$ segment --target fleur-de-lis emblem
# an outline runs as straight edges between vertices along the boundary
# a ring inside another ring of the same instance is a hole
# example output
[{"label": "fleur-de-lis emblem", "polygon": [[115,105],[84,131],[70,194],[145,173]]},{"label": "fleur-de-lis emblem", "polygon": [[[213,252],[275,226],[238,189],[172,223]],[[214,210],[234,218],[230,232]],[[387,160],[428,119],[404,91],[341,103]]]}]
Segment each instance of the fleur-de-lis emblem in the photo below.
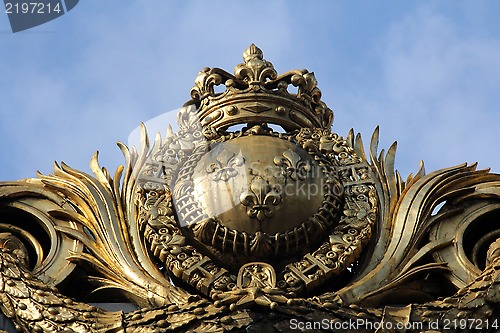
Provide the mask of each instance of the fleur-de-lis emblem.
[{"label": "fleur-de-lis emblem", "polygon": [[311,170],[311,165],[307,162],[302,161],[302,158],[297,153],[290,149],[283,152],[282,156],[276,156],[274,159],[274,164],[284,168],[283,175],[290,178],[295,181],[300,180],[305,180]]},{"label": "fleur-de-lis emblem", "polygon": [[233,177],[237,176],[238,172],[237,167],[244,166],[244,159],[240,154],[236,155],[235,153],[224,150],[219,154],[214,162],[209,165],[206,169],[207,173],[213,173],[213,180],[216,181],[223,180],[221,181],[226,181]]},{"label": "fleur-de-lis emblem", "polygon": [[251,182],[249,191],[243,192],[240,197],[240,202],[245,206],[247,206],[247,215],[253,218],[257,218],[260,222],[272,216],[273,214],[272,206],[278,205],[281,201],[281,195],[277,190],[270,185],[268,181],[257,175]]}]

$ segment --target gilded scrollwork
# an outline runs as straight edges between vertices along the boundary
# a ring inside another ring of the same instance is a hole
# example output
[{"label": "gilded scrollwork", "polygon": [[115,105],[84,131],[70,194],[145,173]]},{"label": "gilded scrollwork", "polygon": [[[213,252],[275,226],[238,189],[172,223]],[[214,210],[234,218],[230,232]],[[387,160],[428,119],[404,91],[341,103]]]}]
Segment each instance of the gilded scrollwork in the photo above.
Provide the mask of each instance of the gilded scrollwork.
[{"label": "gilded scrollwork", "polygon": [[[119,144],[127,162],[113,175],[99,166],[96,154],[91,161],[91,175],[57,164],[53,174],[32,179],[0,183],[0,310],[23,332],[98,332],[102,333],[195,332],[294,332],[293,323],[329,323],[328,327],[315,327],[316,331],[368,332],[393,332],[402,323],[406,332],[438,332],[459,327],[461,333],[480,329],[492,333],[500,327],[500,176],[466,164],[425,174],[423,167],[404,181],[394,167],[396,145],[378,153],[378,128],[371,138],[368,157],[361,138],[351,131],[345,138],[331,131],[332,111],[325,106],[313,74],[305,70],[279,74],[254,44],[244,54],[244,62],[236,67],[234,75],[217,68],[201,70],[191,94],[193,100],[178,112],[179,131],[168,130],[164,140],[158,135],[151,147],[144,126],[142,143],[138,151]],[[102,301],[115,297],[136,304],[139,309],[129,313],[106,311],[86,303],[88,295]],[[283,131],[273,130],[269,123],[281,126]],[[222,84],[225,90],[219,94],[214,88]],[[289,86],[298,87],[297,93],[288,92]],[[240,130],[231,130],[231,125],[244,125]],[[79,288],[71,288],[79,277]],[[359,325],[340,326],[345,322]]]},{"label": "gilded scrollwork", "polygon": [[492,265],[491,264],[496,258],[500,257],[500,238],[499,238],[489,245],[487,255],[486,262],[486,266]]}]

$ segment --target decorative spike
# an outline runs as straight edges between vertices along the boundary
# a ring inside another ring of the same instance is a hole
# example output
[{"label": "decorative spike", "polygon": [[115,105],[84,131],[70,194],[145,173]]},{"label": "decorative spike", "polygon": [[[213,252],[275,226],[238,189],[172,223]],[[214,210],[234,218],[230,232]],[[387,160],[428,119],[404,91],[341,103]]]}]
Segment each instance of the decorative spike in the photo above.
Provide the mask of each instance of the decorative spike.
[{"label": "decorative spike", "polygon": [[377,126],[373,132],[370,142],[370,156],[372,163],[376,163],[374,162],[379,161],[381,160],[376,158],[377,154],[379,141],[379,126]]},{"label": "decorative spike", "polygon": [[146,152],[149,147],[149,139],[147,133],[146,127],[144,123],[142,121],[140,126],[141,128],[141,139],[140,137],[141,152]]},{"label": "decorative spike", "polygon": [[366,154],[364,150],[364,145],[362,139],[362,137],[360,133],[359,132],[356,136],[356,140],[354,146],[355,150],[357,155],[365,160],[367,160]]},{"label": "decorative spike", "polygon": [[347,144],[351,147],[354,148],[354,131],[352,127],[349,131],[347,136],[346,139]]}]

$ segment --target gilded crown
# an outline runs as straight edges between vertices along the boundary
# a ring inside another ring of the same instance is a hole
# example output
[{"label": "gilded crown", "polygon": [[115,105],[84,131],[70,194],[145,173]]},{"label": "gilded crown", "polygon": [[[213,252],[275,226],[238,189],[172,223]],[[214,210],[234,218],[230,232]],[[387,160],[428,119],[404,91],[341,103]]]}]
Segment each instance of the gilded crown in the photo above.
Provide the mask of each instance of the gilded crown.
[{"label": "gilded crown", "polygon": [[[329,128],[333,120],[333,113],[321,99],[321,92],[317,86],[315,75],[305,70],[294,70],[278,75],[272,63],[264,59],[262,51],[253,44],[243,54],[244,62],[236,66],[233,75],[219,68],[204,68],[198,75],[191,91],[192,103],[197,105],[199,118],[204,129],[210,128],[216,131],[225,129],[232,125],[266,123],[281,125],[287,132],[304,127],[315,128]],[[216,92],[215,87],[225,85],[224,92]],[[288,92],[290,85],[297,88],[297,93]]]}]

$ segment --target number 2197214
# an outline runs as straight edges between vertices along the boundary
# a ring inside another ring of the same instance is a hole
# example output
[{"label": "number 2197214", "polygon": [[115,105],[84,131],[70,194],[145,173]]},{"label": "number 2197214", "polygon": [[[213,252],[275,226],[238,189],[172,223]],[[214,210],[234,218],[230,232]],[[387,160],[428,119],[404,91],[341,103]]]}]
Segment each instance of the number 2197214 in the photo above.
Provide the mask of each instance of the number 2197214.
[{"label": "number 2197214", "polygon": [[5,3],[6,13],[9,14],[43,14],[60,13],[62,10],[59,2],[52,6],[50,3],[33,2],[29,2],[15,3],[7,2]]}]

